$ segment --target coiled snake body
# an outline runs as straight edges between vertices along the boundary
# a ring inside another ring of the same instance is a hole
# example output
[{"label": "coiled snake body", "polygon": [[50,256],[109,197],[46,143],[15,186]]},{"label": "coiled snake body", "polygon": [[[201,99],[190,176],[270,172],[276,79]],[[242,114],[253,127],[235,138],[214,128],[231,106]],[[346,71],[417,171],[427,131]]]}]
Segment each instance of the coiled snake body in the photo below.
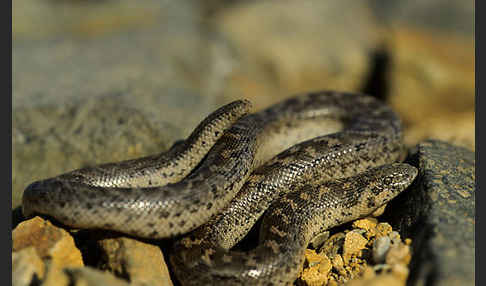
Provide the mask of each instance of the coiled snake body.
[{"label": "coiled snake body", "polygon": [[[177,143],[168,151],[159,155],[76,170],[56,177],[32,183],[23,193],[23,212],[27,217],[36,213],[48,215],[69,226],[80,228],[97,228],[114,230],[143,238],[163,238],[190,233],[175,243],[171,261],[177,276],[184,285],[249,285],[290,284],[296,277],[302,262],[304,249],[313,237],[326,229],[369,214],[385,204],[410,184],[418,172],[410,165],[397,163],[403,154],[401,122],[393,111],[381,102],[366,95],[328,91],[296,96],[257,113],[247,114],[251,104],[246,101],[236,101],[221,108],[204,120],[186,140]],[[244,236],[264,212],[259,246],[248,254],[228,250]]]}]

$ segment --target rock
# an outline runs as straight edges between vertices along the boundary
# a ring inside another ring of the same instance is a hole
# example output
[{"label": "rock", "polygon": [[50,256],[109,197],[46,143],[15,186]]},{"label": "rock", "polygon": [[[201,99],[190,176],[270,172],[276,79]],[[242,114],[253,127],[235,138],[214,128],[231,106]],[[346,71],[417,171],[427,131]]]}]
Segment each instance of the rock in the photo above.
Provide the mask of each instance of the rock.
[{"label": "rock", "polygon": [[[178,133],[168,125],[157,125],[148,118],[147,114],[129,106],[125,99],[116,97],[90,98],[78,103],[45,107],[40,106],[31,108],[26,107],[18,108],[13,115],[13,188],[13,204],[18,205],[21,201],[23,190],[32,181],[54,176],[67,171],[89,165],[138,157],[151,153],[159,153],[168,147],[170,141],[176,139]],[[24,141],[20,142],[16,140],[18,134],[23,134]]]},{"label": "rock", "polygon": [[400,25],[405,25],[416,28],[446,32],[450,34],[457,34],[474,35],[474,27],[475,5],[474,1],[453,0],[445,2],[440,0],[422,1],[418,0],[408,1],[395,1],[397,0],[387,1],[373,0],[369,2],[375,14],[387,25],[393,27]]},{"label": "rock", "polygon": [[386,255],[386,259],[385,260],[387,264],[392,265],[400,264],[404,265],[408,265],[411,259],[410,250],[409,246],[404,244],[392,244],[389,249],[389,250]]},{"label": "rock", "polygon": [[34,217],[34,218],[21,223],[13,230],[12,237],[12,248],[13,252],[32,247],[36,250],[39,257],[44,260],[47,259],[52,263],[57,263],[63,267],[72,266],[83,266],[83,260],[80,252],[77,248],[72,237],[68,232],[61,228],[54,226],[50,222],[39,217]]},{"label": "rock", "polygon": [[45,266],[43,262],[38,255],[34,247],[28,247],[18,251],[12,253],[12,285],[17,286],[27,286],[33,283],[39,283],[43,279],[45,270]]},{"label": "rock", "polygon": [[442,140],[474,150],[475,146],[475,59],[474,16],[475,8],[474,1],[453,0],[444,2],[435,0],[427,1],[388,1],[372,0],[368,2],[372,10],[380,23],[385,36],[385,52],[388,56],[390,66],[385,84],[389,87],[389,102],[400,115],[406,125],[405,140],[408,146],[414,146],[423,140],[430,138]]},{"label": "rock", "polygon": [[402,27],[394,30],[390,35],[389,44],[392,66],[390,73],[390,82],[391,86],[389,104],[400,114],[405,126],[404,140],[406,144],[411,147],[423,140],[431,138],[442,140],[474,150],[475,146],[475,72],[474,39],[470,37],[461,35],[455,35],[448,32],[443,33]]},{"label": "rock", "polygon": [[344,243],[345,237],[345,233],[341,232],[339,232],[334,234],[326,240],[322,247],[318,251],[324,253],[331,259],[339,253],[342,253],[342,247]]},{"label": "rock", "polygon": [[243,1],[226,9],[222,9],[213,17],[214,29],[218,31],[226,38],[234,53],[236,64],[229,78],[226,94],[243,94],[255,103],[256,108],[267,106],[295,93],[322,89],[359,90],[370,67],[369,55],[378,47],[380,38],[377,32],[375,19],[365,2],[343,1],[313,1],[303,3],[292,1]]},{"label": "rock", "polygon": [[74,285],[70,282],[72,282],[71,278],[69,277],[65,271],[68,268],[63,268],[62,266],[57,263],[53,263],[48,266],[47,274],[45,279],[42,281],[42,285],[49,286],[67,286]]},{"label": "rock", "polygon": [[419,144],[416,152],[411,156],[410,163],[419,167],[419,175],[412,187],[392,201],[394,211],[386,214],[387,219],[400,230],[402,237],[413,237],[413,253],[410,265],[410,285],[474,285],[475,273],[475,160],[474,153],[467,149],[436,140],[428,140]]},{"label": "rock", "polygon": [[[67,280],[60,274],[63,268],[68,267],[78,267],[84,265],[81,253],[77,248],[72,237],[68,232],[61,228],[54,226],[50,222],[39,217],[35,217],[19,224],[12,232],[12,239],[13,261],[17,256],[18,262],[17,271],[14,270],[12,274],[13,279],[17,281],[20,279],[27,281],[29,276],[32,279],[25,285],[30,285],[30,281],[44,279],[45,285],[63,285]],[[28,271],[38,274],[36,276],[29,275]],[[47,274],[44,275],[44,267],[48,267]]]},{"label": "rock", "polygon": [[372,251],[372,255],[373,261],[375,264],[379,264],[384,262],[385,261],[385,257],[390,247],[391,241],[390,237],[384,236],[386,237],[380,237],[375,240],[373,244]]},{"label": "rock", "polygon": [[366,235],[368,239],[372,237],[380,237],[389,235],[392,231],[392,229],[391,225],[385,222],[379,223],[377,222],[379,221],[373,218],[369,217],[367,218],[361,219],[354,222],[353,223],[353,227],[359,228],[365,230],[365,235]]},{"label": "rock", "polygon": [[383,223],[378,223],[376,227],[373,232],[377,237],[385,236],[390,234],[393,230],[390,224],[389,224],[385,222]]},{"label": "rock", "polygon": [[107,272],[103,272],[93,268],[89,267],[83,267],[81,268],[67,268],[60,272],[58,276],[54,279],[45,282],[41,285],[50,286],[96,286],[100,285],[107,286],[126,286],[131,285],[123,280],[118,278]]},{"label": "rock", "polygon": [[344,261],[341,255],[339,254],[338,254],[332,258],[332,265],[333,267],[340,275],[344,276],[347,274],[345,269],[344,266]]},{"label": "rock", "polygon": [[402,280],[395,277],[394,275],[390,274],[384,274],[386,275],[381,275],[373,277],[374,278],[364,279],[360,279],[352,280],[345,284],[348,286],[391,286],[389,285],[397,286],[406,285],[405,281]]},{"label": "rock", "polygon": [[296,281],[297,285],[340,285],[344,283],[351,283],[351,285],[385,285],[379,283],[395,283],[392,285],[405,285],[409,272],[408,265],[411,258],[410,246],[411,239],[402,240],[399,233],[393,230],[390,224],[384,222],[380,222],[375,218],[368,217],[354,221],[342,231],[335,233],[327,239],[317,252],[309,249],[306,250],[303,270],[298,280]]},{"label": "rock", "polygon": [[209,33],[201,24],[201,7],[197,2],[184,0],[176,2],[147,1],[142,5],[135,5],[130,1],[78,3],[74,1],[28,1],[13,4],[13,28],[12,130],[12,208],[20,206],[23,189],[34,180],[43,179],[84,166],[116,161],[162,152],[173,142],[188,135],[205,116],[232,99],[222,95],[222,83],[229,71],[226,67],[226,48],[221,38]]},{"label": "rock", "polygon": [[332,264],[330,259],[325,255],[318,255],[314,250],[307,249],[305,253],[305,263],[304,261],[305,268],[302,273],[300,279],[299,283],[311,286],[326,285],[328,275],[332,268]]},{"label": "rock", "polygon": [[324,242],[328,239],[330,235],[329,231],[325,231],[317,235],[309,242],[309,246],[314,249],[317,249],[322,246]]},{"label": "rock", "polygon": [[356,231],[351,231],[346,234],[346,235],[343,247],[343,258],[346,262],[350,260],[353,255],[359,255],[359,252],[367,246],[368,240],[364,238],[361,234]]},{"label": "rock", "polygon": [[100,268],[114,273],[119,277],[124,277],[134,285],[172,286],[172,284],[167,266],[164,260],[163,254],[161,250],[158,246],[142,242],[135,239],[123,237],[113,238],[103,239],[97,242],[102,252],[102,261],[100,261]]},{"label": "rock", "polygon": [[368,217],[368,218],[361,219],[354,221],[352,225],[353,227],[363,229],[367,231],[367,234],[371,229],[375,228],[378,222],[379,221],[375,218]]}]

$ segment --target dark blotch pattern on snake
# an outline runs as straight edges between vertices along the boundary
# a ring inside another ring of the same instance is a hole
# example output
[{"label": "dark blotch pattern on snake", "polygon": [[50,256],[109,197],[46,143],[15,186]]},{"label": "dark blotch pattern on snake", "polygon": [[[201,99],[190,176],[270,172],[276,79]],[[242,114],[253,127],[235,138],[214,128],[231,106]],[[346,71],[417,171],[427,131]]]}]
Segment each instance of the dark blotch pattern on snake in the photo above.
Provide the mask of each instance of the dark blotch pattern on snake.
[{"label": "dark blotch pattern on snake", "polygon": [[[82,169],[31,184],[23,193],[23,210],[25,215],[46,214],[71,227],[108,229],[146,238],[164,238],[190,232],[176,243],[171,261],[178,279],[185,285],[269,285],[291,284],[296,277],[303,260],[303,251],[313,237],[328,228],[368,215],[385,204],[410,184],[418,172],[410,165],[395,163],[404,156],[400,120],[390,108],[373,98],[366,95],[328,91],[307,94],[294,97],[256,113],[245,115],[249,108],[248,101],[237,101],[219,109],[199,125],[189,138],[176,144],[168,151],[159,155]],[[242,238],[263,214],[259,247],[247,253],[228,250]]]}]

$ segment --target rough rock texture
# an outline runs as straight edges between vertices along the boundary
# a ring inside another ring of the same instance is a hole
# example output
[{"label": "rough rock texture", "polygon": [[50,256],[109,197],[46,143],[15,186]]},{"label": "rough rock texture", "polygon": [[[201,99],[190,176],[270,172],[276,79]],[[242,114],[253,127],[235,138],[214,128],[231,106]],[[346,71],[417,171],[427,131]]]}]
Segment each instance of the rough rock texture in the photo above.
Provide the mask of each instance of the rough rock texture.
[{"label": "rough rock texture", "polygon": [[324,254],[317,254],[314,250],[307,249],[305,253],[305,263],[306,267],[302,271],[300,280],[302,284],[311,286],[318,285],[326,285],[328,281],[328,276],[333,266],[331,260]]},{"label": "rough rock texture", "polygon": [[103,253],[99,269],[108,270],[117,276],[126,278],[133,285],[171,286],[172,284],[167,266],[164,260],[163,254],[161,250],[158,246],[142,242],[132,238],[121,237],[117,238],[104,239],[97,242],[100,248]]},{"label": "rough rock texture", "polygon": [[50,222],[39,217],[35,217],[35,218],[21,223],[13,230],[12,237],[12,250],[15,252],[28,248],[33,247],[41,259],[46,259],[50,261],[50,263],[58,263],[64,267],[71,266],[83,266],[83,260],[80,252],[76,247],[72,236],[64,229],[54,226]]},{"label": "rough rock texture", "polygon": [[200,7],[196,1],[146,1],[142,6],[128,1],[95,1],[82,3],[75,1],[26,1],[13,3],[12,83],[13,103],[12,161],[13,171],[12,208],[19,206],[23,190],[30,182],[88,165],[125,159],[161,152],[174,141],[188,135],[205,116],[229,100],[222,97],[220,86],[228,71],[218,65],[226,60],[223,39],[207,35],[205,27],[200,25]]},{"label": "rough rock texture", "polygon": [[85,100],[80,103],[55,106],[41,106],[34,108],[22,107],[15,110],[13,114],[13,193],[13,206],[20,204],[23,190],[30,182],[59,174],[79,167],[111,161],[117,161],[140,156],[147,153],[157,153],[167,148],[168,144],[177,133],[168,125],[157,125],[149,120],[146,115],[134,108],[129,107],[128,103],[121,98],[114,97],[94,98]]},{"label": "rough rock texture", "polygon": [[414,237],[413,250],[414,255],[411,264],[410,285],[474,285],[475,276],[475,154],[467,149],[436,140],[428,140],[418,145],[418,150],[412,157],[411,163],[419,165],[419,175],[414,184],[409,190],[396,198],[391,205],[393,212],[385,214],[400,230],[403,237]]},{"label": "rough rock texture", "polygon": [[[12,235],[13,243],[12,261],[13,267],[12,271],[13,285],[31,285],[42,282],[42,285],[129,285],[138,285],[171,286],[172,284],[162,252],[158,246],[146,243],[130,238],[119,237],[115,238],[93,239],[87,242],[86,238],[80,239],[79,232],[75,233],[76,243],[72,236],[65,230],[55,226],[47,220],[36,217],[19,224],[14,230]],[[83,267],[83,259],[95,265],[97,269],[90,267]],[[82,256],[77,244],[84,252]],[[102,257],[94,262],[95,257]],[[99,271],[105,269],[105,273]]]},{"label": "rough rock texture", "polygon": [[59,227],[52,225],[50,222],[39,217],[22,222],[13,230],[12,239],[13,280],[20,284],[13,285],[30,285],[40,281],[44,281],[46,285],[68,285],[62,274],[62,269],[69,267],[80,267],[84,265],[82,256],[71,235],[65,230]]},{"label": "rough rock texture", "polygon": [[[411,240],[407,238],[403,241],[399,234],[387,223],[381,222],[374,218],[364,218],[347,225],[344,231],[339,231],[331,236],[320,246],[315,249],[306,249],[305,260],[301,274],[296,285],[316,286],[325,285],[340,285],[344,283],[351,285],[405,285],[409,272],[408,265],[411,258],[410,248]],[[388,240],[387,245],[379,242],[384,239]],[[376,253],[382,256],[376,262]],[[389,284],[380,284],[385,282]]]}]

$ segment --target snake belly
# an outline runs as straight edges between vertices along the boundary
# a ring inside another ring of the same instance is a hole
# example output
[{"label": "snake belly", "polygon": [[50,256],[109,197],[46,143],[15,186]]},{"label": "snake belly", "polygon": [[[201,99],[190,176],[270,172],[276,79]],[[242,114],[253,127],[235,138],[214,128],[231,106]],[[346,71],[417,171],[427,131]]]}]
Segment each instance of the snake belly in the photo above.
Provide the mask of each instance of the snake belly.
[{"label": "snake belly", "polygon": [[[189,138],[173,146],[169,151],[162,154],[128,161],[85,168],[33,183],[26,188],[23,197],[23,212],[27,217],[37,213],[50,216],[66,225],[77,228],[96,228],[113,230],[140,237],[158,239],[193,232],[176,244],[177,254],[171,258],[178,278],[185,284],[241,284],[285,284],[295,278],[303,246],[316,231],[312,223],[319,217],[326,221],[324,225],[316,223],[319,231],[368,214],[385,203],[411,182],[415,176],[413,167],[404,164],[388,165],[399,160],[403,154],[403,147],[400,120],[390,108],[372,97],[360,94],[324,91],[294,97],[256,113],[245,115],[249,107],[249,102],[240,101],[221,108],[204,120]],[[273,207],[265,219],[271,232],[263,232],[261,248],[258,252],[243,255],[228,251],[273,202],[277,206],[287,203],[287,206]],[[318,207],[305,208],[303,197],[316,197]],[[366,200],[366,207],[362,207],[362,200]],[[324,204],[327,210],[319,212]],[[276,201],[283,193],[289,193]]]}]

